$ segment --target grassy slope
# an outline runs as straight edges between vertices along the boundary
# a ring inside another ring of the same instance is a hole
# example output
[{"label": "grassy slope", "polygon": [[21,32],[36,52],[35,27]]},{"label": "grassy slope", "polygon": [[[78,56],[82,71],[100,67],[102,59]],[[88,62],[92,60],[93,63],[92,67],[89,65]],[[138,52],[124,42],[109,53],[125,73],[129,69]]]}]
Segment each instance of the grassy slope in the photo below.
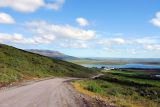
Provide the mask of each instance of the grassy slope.
[{"label": "grassy slope", "polygon": [[97,93],[101,95],[106,97],[105,99],[109,98],[108,99],[109,103],[113,103],[119,106],[126,107],[159,107],[160,105],[160,79],[147,76],[146,74],[130,72],[119,72],[121,71],[115,72],[109,72],[107,73],[103,76],[95,80],[87,80],[79,81],[78,83],[85,89],[94,93]]},{"label": "grassy slope", "polygon": [[9,46],[1,44],[0,45],[0,85],[4,85],[12,82],[19,81],[25,79],[31,79],[39,77],[39,78],[53,76],[64,76],[83,77],[87,77],[95,73],[93,70],[87,68],[71,63],[59,60],[53,59],[39,55],[31,53]]}]

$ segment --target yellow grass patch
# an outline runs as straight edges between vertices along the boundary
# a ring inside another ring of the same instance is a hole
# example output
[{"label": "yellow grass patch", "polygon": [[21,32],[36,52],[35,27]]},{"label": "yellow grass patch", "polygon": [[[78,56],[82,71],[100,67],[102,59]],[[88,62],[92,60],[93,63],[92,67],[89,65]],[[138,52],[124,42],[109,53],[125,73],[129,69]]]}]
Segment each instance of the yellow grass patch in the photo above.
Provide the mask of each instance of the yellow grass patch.
[{"label": "yellow grass patch", "polygon": [[82,88],[78,82],[72,82],[72,84],[77,91],[79,91],[79,92],[89,96],[93,96],[91,97],[95,96],[95,93],[89,91],[84,89],[85,88]]},{"label": "yellow grass patch", "polygon": [[107,103],[108,103],[108,99],[109,100],[107,97],[99,95],[100,94],[94,93],[92,92],[87,90],[82,87],[81,86],[78,82],[72,82],[72,84],[77,91],[85,95],[87,95],[93,98],[98,99]]}]

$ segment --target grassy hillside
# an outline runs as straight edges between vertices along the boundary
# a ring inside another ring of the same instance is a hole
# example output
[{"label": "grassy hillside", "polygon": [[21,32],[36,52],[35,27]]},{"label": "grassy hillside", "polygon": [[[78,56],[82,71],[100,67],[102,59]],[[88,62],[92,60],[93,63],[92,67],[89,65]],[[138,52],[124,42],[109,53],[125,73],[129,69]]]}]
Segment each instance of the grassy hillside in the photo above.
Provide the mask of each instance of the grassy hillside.
[{"label": "grassy hillside", "polygon": [[31,79],[39,77],[40,78],[52,76],[64,76],[83,77],[87,77],[95,73],[93,70],[71,63],[59,60],[53,59],[39,55],[31,53],[9,46],[1,44],[0,45],[0,84],[1,86],[9,83],[26,79]]}]

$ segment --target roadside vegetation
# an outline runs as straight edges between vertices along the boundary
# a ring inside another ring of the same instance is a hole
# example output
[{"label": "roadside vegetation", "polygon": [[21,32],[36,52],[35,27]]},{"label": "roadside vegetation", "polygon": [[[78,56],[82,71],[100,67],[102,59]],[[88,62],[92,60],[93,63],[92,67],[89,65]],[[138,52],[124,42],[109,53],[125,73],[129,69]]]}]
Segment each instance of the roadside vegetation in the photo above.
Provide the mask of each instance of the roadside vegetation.
[{"label": "roadside vegetation", "polygon": [[12,47],[6,45],[0,44],[0,87],[9,84],[13,82],[19,82],[17,81],[27,80],[35,78],[42,78],[56,76],[61,76],[80,77],[90,77],[90,76],[95,74],[96,72],[95,70],[80,66],[75,64],[60,60],[53,59],[48,57],[46,57],[36,54],[31,53]]},{"label": "roadside vegetation", "polygon": [[73,85],[74,85],[76,89],[85,94],[89,93],[91,93],[87,95],[94,96],[100,96],[100,98],[108,103],[121,107],[160,107],[160,78],[151,76],[147,73],[143,72],[136,72],[130,71],[132,72],[126,71],[111,71],[104,74],[104,75],[93,80],[82,80],[74,82]]}]

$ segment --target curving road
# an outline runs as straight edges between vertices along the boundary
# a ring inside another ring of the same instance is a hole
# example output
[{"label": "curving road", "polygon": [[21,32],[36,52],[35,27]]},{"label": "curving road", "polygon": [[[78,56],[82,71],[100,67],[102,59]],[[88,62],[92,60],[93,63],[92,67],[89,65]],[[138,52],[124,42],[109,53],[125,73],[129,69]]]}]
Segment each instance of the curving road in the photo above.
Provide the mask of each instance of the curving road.
[{"label": "curving road", "polygon": [[38,82],[23,86],[0,91],[0,107],[84,107],[88,106],[82,101],[84,100],[77,95],[79,94],[73,93],[76,91],[73,91],[72,87],[70,87],[66,81],[72,79],[56,78],[54,79],[52,79]]}]

